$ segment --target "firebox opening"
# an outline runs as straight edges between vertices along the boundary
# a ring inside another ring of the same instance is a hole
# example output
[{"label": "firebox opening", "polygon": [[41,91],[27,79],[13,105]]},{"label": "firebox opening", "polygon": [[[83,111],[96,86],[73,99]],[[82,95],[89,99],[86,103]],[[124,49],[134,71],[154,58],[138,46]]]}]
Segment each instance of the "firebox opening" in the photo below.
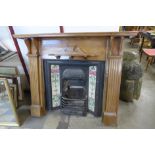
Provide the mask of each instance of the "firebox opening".
[{"label": "firebox opening", "polygon": [[62,69],[63,70],[62,77],[62,82],[61,87],[62,91],[61,100],[61,109],[63,113],[68,114],[74,114],[81,115],[85,116],[87,113],[87,94],[86,90],[88,89],[87,83],[88,79],[86,73],[87,75],[88,70],[86,67],[84,71],[84,68],[77,67],[71,66],[73,67],[63,66]]}]

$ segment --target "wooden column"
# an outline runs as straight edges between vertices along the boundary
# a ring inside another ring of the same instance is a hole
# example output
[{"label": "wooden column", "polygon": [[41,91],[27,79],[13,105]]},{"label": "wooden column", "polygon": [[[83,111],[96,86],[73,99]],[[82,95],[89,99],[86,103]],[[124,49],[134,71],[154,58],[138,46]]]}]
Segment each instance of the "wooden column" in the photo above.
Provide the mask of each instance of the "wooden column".
[{"label": "wooden column", "polygon": [[42,58],[41,60],[39,52],[40,40],[38,38],[35,38],[31,39],[25,39],[25,42],[29,50],[29,55],[28,53],[30,68],[30,79],[31,97],[31,103],[32,101],[31,108],[31,115],[34,116],[39,117],[45,114],[45,101],[44,92],[45,94],[44,88],[43,69]]},{"label": "wooden column", "polygon": [[106,76],[105,87],[107,88],[103,88],[106,90],[105,95],[105,103],[103,117],[103,123],[106,125],[116,125],[117,123],[117,114],[119,102],[120,87],[121,79],[122,61],[122,45],[123,37],[111,37],[108,41],[107,55],[106,68]]}]

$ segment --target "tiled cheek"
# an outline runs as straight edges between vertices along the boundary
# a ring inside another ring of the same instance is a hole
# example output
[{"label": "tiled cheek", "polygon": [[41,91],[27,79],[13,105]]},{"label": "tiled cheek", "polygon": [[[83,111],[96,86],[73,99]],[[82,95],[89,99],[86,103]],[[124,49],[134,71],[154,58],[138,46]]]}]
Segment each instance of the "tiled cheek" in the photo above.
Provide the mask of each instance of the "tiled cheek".
[{"label": "tiled cheek", "polygon": [[96,85],[96,75],[97,67],[95,66],[90,66],[89,69],[89,88],[88,92],[89,90],[88,97],[88,109],[93,112],[95,111],[95,99]]},{"label": "tiled cheek", "polygon": [[51,65],[51,76],[52,90],[52,103],[53,107],[61,106],[60,105],[60,74],[59,65]]}]

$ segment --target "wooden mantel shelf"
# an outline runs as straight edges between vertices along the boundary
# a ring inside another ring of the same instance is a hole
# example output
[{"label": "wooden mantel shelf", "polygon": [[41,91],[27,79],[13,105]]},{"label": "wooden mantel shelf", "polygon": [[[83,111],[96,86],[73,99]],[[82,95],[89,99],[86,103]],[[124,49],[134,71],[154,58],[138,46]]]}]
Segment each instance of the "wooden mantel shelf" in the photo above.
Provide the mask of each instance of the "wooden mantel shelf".
[{"label": "wooden mantel shelf", "polygon": [[31,115],[39,117],[46,113],[45,105],[45,101],[44,68],[43,63],[44,59],[53,59],[52,56],[67,56],[74,57],[74,60],[80,60],[84,57],[83,62],[85,59],[95,61],[105,61],[104,89],[103,106],[102,113],[103,111],[102,117],[103,123],[107,125],[117,124],[117,114],[119,103],[119,98],[121,78],[123,49],[122,48],[124,37],[135,36],[139,33],[136,31],[133,32],[110,32],[102,33],[104,32],[98,33],[68,33],[38,34],[28,34],[14,35],[14,37],[20,39],[24,39],[26,45],[29,51],[28,54],[30,67],[30,71],[31,97],[32,102],[31,109]]},{"label": "wooden mantel shelf", "polygon": [[64,52],[60,52],[56,53],[52,53],[48,55],[51,56],[57,56],[55,57],[62,56],[66,56],[75,57],[73,56],[78,57],[86,57],[84,58],[90,57],[94,57],[98,55],[94,54],[87,54],[77,53],[73,52],[75,53],[71,52],[63,53]]},{"label": "wooden mantel shelf", "polygon": [[126,32],[93,32],[77,33],[53,33],[37,34],[22,34],[14,35],[14,37],[19,39],[34,38],[55,38],[59,37],[57,38],[62,37],[97,37],[112,36],[117,36],[117,37],[121,36],[126,37],[130,36],[134,36],[139,32],[137,31],[130,31]]}]

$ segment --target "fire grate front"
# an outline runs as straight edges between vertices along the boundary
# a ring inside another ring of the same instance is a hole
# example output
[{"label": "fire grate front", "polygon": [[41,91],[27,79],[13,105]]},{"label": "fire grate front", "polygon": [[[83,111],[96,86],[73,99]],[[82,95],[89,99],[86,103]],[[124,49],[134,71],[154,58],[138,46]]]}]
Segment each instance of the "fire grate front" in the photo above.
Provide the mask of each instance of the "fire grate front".
[{"label": "fire grate front", "polygon": [[[84,71],[80,70],[80,72],[78,72],[79,70],[80,69],[74,70],[80,74],[74,75],[76,74],[71,74],[69,73],[74,73],[69,71],[69,68],[67,68],[68,72],[67,76],[69,76],[66,78],[66,74],[64,74],[65,76],[63,77],[62,78],[62,90],[61,105],[61,109],[63,113],[71,115],[81,115],[85,116],[87,113],[87,100],[86,85],[87,81],[84,77],[82,78],[81,79],[80,73],[84,74]],[[67,70],[63,71],[66,72],[66,71]]]},{"label": "fire grate front", "polygon": [[61,111],[66,114],[71,115],[81,115],[86,116],[87,112],[87,108],[86,101],[88,99],[71,99],[63,97],[61,97],[61,104],[62,102],[61,107],[62,105]]}]

